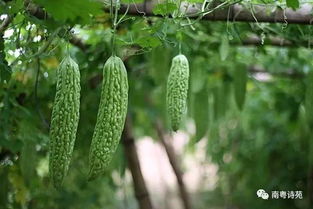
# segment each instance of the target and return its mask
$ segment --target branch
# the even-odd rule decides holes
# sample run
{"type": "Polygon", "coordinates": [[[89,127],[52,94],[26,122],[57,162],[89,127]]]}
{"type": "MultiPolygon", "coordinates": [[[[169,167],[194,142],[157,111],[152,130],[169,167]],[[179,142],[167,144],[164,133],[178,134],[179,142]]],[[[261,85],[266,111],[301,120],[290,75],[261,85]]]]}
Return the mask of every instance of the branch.
{"type": "MultiPolygon", "coordinates": [[[[313,21],[313,16],[311,15],[312,5],[304,4],[300,9],[296,11],[290,10],[286,10],[285,14],[289,23],[293,23],[289,20],[294,20],[293,21],[301,19],[299,15],[303,17],[303,22],[308,21],[307,23],[311,24],[311,18],[313,21]],[[304,14],[300,14],[301,11],[304,14]],[[310,20],[307,19],[310,17],[310,20]]],[[[258,14],[262,16],[261,20],[266,20],[264,19],[272,20],[273,13],[276,22],[285,22],[286,18],[279,19],[279,10],[283,15],[283,11],[278,9],[271,13],[272,14],[265,13],[266,6],[258,6],[254,9],[256,9],[255,16],[259,22],[263,22],[258,18],[258,14]],[[263,11],[263,13],[260,12],[263,11]]],[[[133,5],[135,4],[130,5],[128,14],[133,15],[144,15],[139,11],[144,11],[146,16],[157,16],[152,13],[153,4],[147,2],[146,4],[141,4],[133,5]]],[[[290,47],[299,46],[288,40],[282,38],[276,37],[271,37],[265,44],[276,46],[285,47],[290,47]]],[[[44,19],[49,17],[44,10],[32,4],[27,7],[28,13],[40,19],[44,19]]],[[[85,44],[82,40],[77,37],[73,35],[70,40],[70,43],[84,51],[88,49],[90,45],[85,44]]],[[[262,39],[253,35],[252,37],[242,41],[242,45],[249,46],[249,45],[262,46],[262,39]]],[[[294,77],[300,78],[304,76],[302,74],[289,72],[287,73],[271,73],[281,76],[294,77]]],[[[213,15],[213,20],[220,20],[222,15],[215,11],[212,15],[204,16],[205,19],[209,19],[213,15]],[[217,13],[216,15],[213,14],[217,13]]],[[[251,68],[249,72],[255,73],[266,72],[264,69],[260,70],[261,69],[251,68]]],[[[238,17],[240,13],[248,13],[242,8],[239,13],[234,16],[233,20],[239,20],[238,17]]],[[[123,5],[119,12],[126,12],[122,10],[124,10],[127,8],[123,5]]],[[[310,47],[311,43],[309,44],[302,44],[302,46],[310,47]]],[[[232,7],[238,8],[243,6],[238,5],[234,5],[232,7]]],[[[100,81],[103,79],[101,78],[95,80],[100,81]]],[[[231,18],[227,17],[227,21],[231,18]]],[[[124,59],[128,59],[128,57],[124,59]]]]}
{"type": "MultiPolygon", "coordinates": [[[[26,8],[27,8],[26,10],[28,14],[37,18],[38,19],[42,20],[50,18],[46,12],[41,8],[32,3],[29,3],[26,8]]],[[[85,43],[80,39],[74,35],[73,34],[69,40],[70,43],[75,46],[84,51],[88,49],[91,46],[85,43]]]]}
{"type": "Polygon", "coordinates": [[[183,180],[183,174],[179,165],[176,158],[175,152],[173,148],[171,143],[166,139],[163,127],[162,126],[160,121],[158,120],[155,124],[155,128],[157,132],[159,138],[166,151],[168,159],[175,174],[178,184],[181,199],[183,203],[185,209],[190,209],[192,208],[189,196],[183,180]]]}
{"type": "Polygon", "coordinates": [[[4,32],[12,21],[13,19],[14,18],[10,18],[12,17],[8,15],[1,24],[0,27],[0,34],[3,34],[4,32]]]}
{"type": "MultiPolygon", "coordinates": [[[[290,9],[283,10],[277,7],[268,6],[264,5],[253,5],[253,13],[240,4],[235,4],[225,8],[216,10],[202,17],[203,20],[212,21],[227,21],[250,22],[258,22],[277,23],[300,24],[306,24],[311,25],[313,20],[312,9],[312,4],[302,4],[298,10],[294,11],[290,9]]],[[[152,1],[146,3],[146,5],[142,4],[130,5],[128,14],[136,16],[160,16],[154,14],[152,10],[153,10],[154,5],[152,1]]],[[[187,15],[191,18],[198,19],[201,9],[197,7],[189,7],[187,11],[187,15]]],[[[126,11],[126,7],[127,6],[123,5],[120,11],[122,13],[126,11]]]]}
{"type": "Polygon", "coordinates": [[[129,169],[130,169],[133,178],[135,194],[140,209],[153,209],[153,206],[147,189],[146,184],[141,171],[140,163],[138,158],[137,149],[136,149],[134,137],[131,131],[132,131],[131,122],[129,117],[127,117],[122,137],[122,142],[127,160],[129,169]]]}
{"type": "MultiPolygon", "coordinates": [[[[286,23],[286,21],[289,23],[310,24],[313,19],[313,15],[311,15],[312,5],[304,4],[299,10],[295,11],[287,9],[285,12],[286,17],[284,17],[284,12],[280,9],[276,9],[273,13],[264,12],[269,8],[265,6],[255,6],[255,10],[254,14],[258,22],[275,22],[286,23]]],[[[203,19],[208,20],[225,20],[223,21],[231,20],[235,21],[256,22],[250,11],[246,10],[242,6],[238,4],[230,7],[232,12],[231,11],[229,16],[228,8],[223,10],[218,10],[210,14],[203,17],[203,19]]],[[[245,40],[243,40],[241,44],[244,46],[258,46],[269,45],[283,47],[295,47],[300,46],[309,47],[313,44],[302,43],[298,44],[282,38],[276,37],[271,37],[263,43],[261,38],[253,36],[245,40]]],[[[159,16],[154,14],[153,14],[152,10],[154,5],[150,2],[146,2],[145,4],[133,4],[129,5],[128,15],[141,16],[159,16]]],[[[27,12],[31,15],[41,20],[49,18],[47,13],[39,7],[33,4],[29,4],[27,8],[27,12]]],[[[84,51],[88,49],[91,45],[86,44],[80,39],[76,36],[72,35],[71,39],[69,40],[71,44],[75,46],[84,51]]],[[[186,13],[193,14],[197,13],[197,9],[191,7],[186,13]]],[[[124,13],[127,8],[126,4],[122,6],[119,12],[124,14],[124,13]]]]}
{"type": "Polygon", "coordinates": [[[91,46],[87,44],[86,44],[79,38],[73,35],[72,36],[69,41],[71,44],[77,47],[83,51],[85,51],[91,46]]]}
{"type": "Polygon", "coordinates": [[[258,66],[250,66],[248,70],[249,70],[250,73],[266,73],[275,76],[285,77],[290,78],[303,78],[304,76],[304,74],[298,72],[294,69],[287,69],[283,72],[269,72],[269,71],[258,66]]]}
{"type": "Polygon", "coordinates": [[[293,43],[288,40],[282,38],[276,37],[271,37],[267,39],[263,40],[260,37],[256,36],[251,36],[244,40],[243,40],[241,44],[244,46],[261,46],[266,45],[279,46],[283,46],[288,47],[295,46],[293,43]]]}
{"type": "Polygon", "coordinates": [[[311,43],[304,43],[306,42],[300,43],[296,43],[286,39],[279,37],[270,36],[270,37],[263,40],[259,37],[255,35],[253,35],[244,40],[241,41],[243,42],[234,43],[234,44],[246,46],[262,46],[267,45],[281,47],[300,47],[298,46],[306,47],[310,48],[309,47],[313,46],[313,44],[311,43]]]}

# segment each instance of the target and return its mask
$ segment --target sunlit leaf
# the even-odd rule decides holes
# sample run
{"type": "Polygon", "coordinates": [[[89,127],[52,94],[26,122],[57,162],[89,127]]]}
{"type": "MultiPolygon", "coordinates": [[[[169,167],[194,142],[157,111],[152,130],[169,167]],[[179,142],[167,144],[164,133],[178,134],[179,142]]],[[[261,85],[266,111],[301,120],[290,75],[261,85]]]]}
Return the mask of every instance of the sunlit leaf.
{"type": "Polygon", "coordinates": [[[156,15],[160,15],[165,16],[165,15],[173,13],[177,8],[177,5],[173,3],[169,2],[167,3],[161,3],[156,5],[153,9],[153,13],[156,15]]]}
{"type": "Polygon", "coordinates": [[[101,13],[102,6],[100,2],[93,0],[56,0],[51,1],[43,0],[35,0],[36,2],[45,8],[50,15],[52,15],[55,19],[63,21],[67,20],[71,20],[73,21],[78,18],[80,18],[84,20],[88,20],[90,17],[90,15],[95,15],[101,13]]]}
{"type": "Polygon", "coordinates": [[[286,0],[287,7],[289,7],[295,10],[299,8],[300,5],[299,0],[286,0]]]}
{"type": "Polygon", "coordinates": [[[136,43],[142,47],[147,48],[153,48],[158,46],[162,43],[161,42],[158,38],[151,36],[148,36],[140,38],[134,42],[136,43]]]}

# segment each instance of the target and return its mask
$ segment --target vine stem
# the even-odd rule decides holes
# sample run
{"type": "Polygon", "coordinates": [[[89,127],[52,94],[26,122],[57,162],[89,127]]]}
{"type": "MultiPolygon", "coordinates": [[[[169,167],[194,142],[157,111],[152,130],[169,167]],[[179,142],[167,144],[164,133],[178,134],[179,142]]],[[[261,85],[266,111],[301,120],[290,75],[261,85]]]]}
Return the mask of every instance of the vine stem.
{"type": "Polygon", "coordinates": [[[45,127],[45,128],[49,129],[50,127],[49,123],[47,121],[43,115],[40,108],[40,102],[38,98],[38,86],[39,82],[40,66],[40,59],[38,56],[36,59],[37,69],[35,81],[34,92],[34,97],[35,101],[36,109],[42,122],[45,127]]]}
{"type": "MultiPolygon", "coordinates": [[[[180,0],[178,4],[177,18],[179,18],[178,23],[179,27],[178,31],[179,29],[179,37],[178,50],[180,55],[182,52],[182,37],[181,32],[183,28],[182,24],[181,24],[183,17],[182,17],[183,15],[181,11],[181,9],[182,1],[180,0]]],[[[185,12],[185,14],[188,7],[187,5],[185,12]]]]}
{"type": "Polygon", "coordinates": [[[181,45],[181,39],[179,42],[179,54],[183,53],[182,52],[181,47],[182,43],[181,45]]]}
{"type": "MultiPolygon", "coordinates": [[[[47,52],[46,51],[49,47],[53,41],[56,36],[57,36],[61,29],[62,28],[59,28],[57,29],[53,32],[49,38],[38,51],[38,52],[35,53],[29,56],[27,56],[23,55],[24,60],[25,59],[29,59],[29,60],[33,58],[40,57],[43,53],[47,52]]],[[[10,65],[12,67],[16,64],[17,64],[19,60],[21,60],[22,57],[19,57],[15,59],[10,65]]]]}
{"type": "MultiPolygon", "coordinates": [[[[116,54],[115,44],[116,40],[116,31],[118,23],[122,22],[121,21],[121,20],[119,21],[117,20],[118,16],[118,0],[116,0],[115,5],[115,9],[113,6],[113,0],[111,0],[111,5],[110,12],[112,23],[112,35],[111,42],[112,52],[112,56],[115,56],[116,54]]],[[[123,16],[124,17],[126,14],[123,16]]]]}

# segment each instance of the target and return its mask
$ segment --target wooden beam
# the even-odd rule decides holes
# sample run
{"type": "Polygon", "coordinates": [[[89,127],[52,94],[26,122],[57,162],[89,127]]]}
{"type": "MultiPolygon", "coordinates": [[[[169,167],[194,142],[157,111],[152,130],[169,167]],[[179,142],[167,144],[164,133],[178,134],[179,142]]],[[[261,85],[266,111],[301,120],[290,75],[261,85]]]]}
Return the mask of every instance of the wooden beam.
{"type": "Polygon", "coordinates": [[[269,74],[269,75],[282,77],[296,79],[300,79],[304,77],[305,75],[302,73],[298,72],[294,69],[287,69],[283,72],[270,72],[267,70],[259,66],[255,65],[254,66],[250,66],[248,69],[248,72],[252,74],[262,73],[269,74]]]}
{"type": "MultiPolygon", "coordinates": [[[[248,9],[240,4],[236,4],[232,5],[227,8],[218,9],[204,16],[201,20],[214,21],[227,21],[246,22],[257,23],[255,22],[279,23],[298,24],[302,24],[311,25],[313,22],[313,16],[312,14],[313,8],[311,4],[306,3],[301,5],[299,9],[295,11],[290,9],[283,10],[277,7],[270,6],[264,5],[254,5],[252,9],[248,9]],[[250,11],[253,10],[253,12],[250,11]]],[[[140,16],[158,16],[153,13],[153,9],[155,5],[154,1],[150,1],[145,4],[131,4],[128,13],[129,15],[140,16]]],[[[200,11],[199,6],[190,7],[187,11],[187,15],[191,18],[198,18],[198,14],[200,11]]],[[[126,11],[127,5],[122,5],[120,13],[124,13],[126,11]]]]}
{"type": "Polygon", "coordinates": [[[313,43],[311,42],[303,42],[297,43],[280,37],[274,36],[270,36],[266,38],[263,40],[259,37],[255,35],[252,35],[245,39],[240,42],[233,42],[232,44],[236,45],[249,46],[253,46],[251,47],[258,46],[266,46],[285,47],[304,47],[308,48],[309,47],[313,47],[313,43]]]}

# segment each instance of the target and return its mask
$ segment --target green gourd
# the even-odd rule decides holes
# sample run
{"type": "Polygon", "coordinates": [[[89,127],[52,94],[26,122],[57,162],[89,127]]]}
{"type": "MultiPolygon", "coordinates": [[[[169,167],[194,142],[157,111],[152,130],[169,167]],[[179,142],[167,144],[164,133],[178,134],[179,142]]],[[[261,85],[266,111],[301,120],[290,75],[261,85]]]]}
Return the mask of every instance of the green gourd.
{"type": "Polygon", "coordinates": [[[89,159],[90,168],[88,177],[88,181],[96,178],[104,173],[106,168],[110,162],[116,150],[120,140],[126,118],[128,101],[128,82],[126,69],[121,59],[116,56],[111,56],[105,63],[103,71],[103,79],[100,102],[96,124],[91,144],[89,159]]]}
{"type": "Polygon", "coordinates": [[[167,94],[166,98],[167,110],[171,124],[172,130],[177,131],[178,130],[184,114],[186,113],[187,107],[186,103],[187,103],[188,88],[189,78],[189,64],[187,58],[181,54],[176,56],[172,59],[172,63],[169,74],[167,84],[167,94]]]}
{"type": "Polygon", "coordinates": [[[63,182],[65,176],[68,170],[76,137],[77,128],[79,120],[80,94],[81,87],[80,86],[80,74],[78,65],[68,56],[63,59],[57,72],[57,77],[56,94],[52,113],[50,130],[49,163],[49,171],[54,187],[59,189],[63,182]]]}

